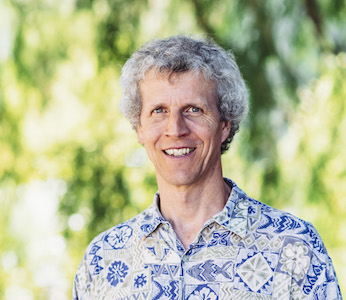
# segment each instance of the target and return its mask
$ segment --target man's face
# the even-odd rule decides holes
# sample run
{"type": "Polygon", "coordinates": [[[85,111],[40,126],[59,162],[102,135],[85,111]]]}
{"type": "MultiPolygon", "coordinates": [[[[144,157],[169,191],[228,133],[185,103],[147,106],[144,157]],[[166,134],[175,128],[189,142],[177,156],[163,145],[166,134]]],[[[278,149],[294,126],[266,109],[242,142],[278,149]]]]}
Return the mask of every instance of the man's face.
{"type": "Polygon", "coordinates": [[[153,71],[149,71],[140,85],[142,108],[140,119],[140,124],[137,129],[139,141],[143,144],[155,168],[158,184],[163,181],[167,184],[178,186],[189,186],[195,184],[201,184],[205,180],[211,180],[213,176],[221,176],[221,144],[228,136],[230,129],[230,122],[220,122],[216,101],[214,83],[205,80],[203,76],[188,72],[186,73],[174,74],[169,78],[164,74],[158,74],[153,71]]]}

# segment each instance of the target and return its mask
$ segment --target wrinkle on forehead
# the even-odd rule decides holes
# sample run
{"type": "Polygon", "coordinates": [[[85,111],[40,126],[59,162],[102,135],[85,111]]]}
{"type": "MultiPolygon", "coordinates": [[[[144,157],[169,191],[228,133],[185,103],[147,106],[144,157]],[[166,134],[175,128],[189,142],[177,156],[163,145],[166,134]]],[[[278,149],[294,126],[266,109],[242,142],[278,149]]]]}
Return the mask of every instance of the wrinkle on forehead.
{"type": "Polygon", "coordinates": [[[204,81],[205,84],[210,84],[213,88],[214,97],[217,97],[216,86],[215,81],[206,79],[202,72],[193,70],[190,70],[182,72],[175,72],[168,69],[160,69],[156,67],[152,67],[145,73],[143,79],[139,81],[139,90],[141,94],[141,86],[144,81],[149,81],[152,79],[165,79],[167,80],[169,84],[173,85],[177,84],[181,79],[182,81],[182,77],[188,75],[196,78],[200,77],[201,81],[204,81]]]}

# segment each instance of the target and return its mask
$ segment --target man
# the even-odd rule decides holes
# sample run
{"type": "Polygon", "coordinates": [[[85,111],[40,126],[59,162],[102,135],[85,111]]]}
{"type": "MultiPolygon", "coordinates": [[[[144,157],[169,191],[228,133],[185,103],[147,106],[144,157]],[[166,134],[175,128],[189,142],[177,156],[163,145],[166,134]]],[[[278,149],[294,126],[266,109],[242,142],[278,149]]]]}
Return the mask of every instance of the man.
{"type": "Polygon", "coordinates": [[[232,181],[222,177],[221,154],[227,150],[232,139],[247,111],[247,93],[245,85],[233,57],[212,42],[180,36],[151,41],[138,50],[124,65],[121,77],[123,92],[120,108],[133,125],[155,168],[158,190],[152,206],[134,218],[114,227],[95,238],[86,250],[85,256],[76,274],[73,299],[307,299],[342,299],[332,263],[318,234],[312,225],[293,216],[270,207],[249,197],[232,181]]]}

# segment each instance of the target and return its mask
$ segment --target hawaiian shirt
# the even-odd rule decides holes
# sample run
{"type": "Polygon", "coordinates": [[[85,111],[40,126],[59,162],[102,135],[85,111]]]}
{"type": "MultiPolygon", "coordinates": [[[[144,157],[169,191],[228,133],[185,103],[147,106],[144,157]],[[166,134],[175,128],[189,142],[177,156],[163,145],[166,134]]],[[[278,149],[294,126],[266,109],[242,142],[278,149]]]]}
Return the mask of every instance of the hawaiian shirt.
{"type": "Polygon", "coordinates": [[[172,226],[162,216],[158,208],[159,194],[155,195],[154,204],[137,216],[98,235],[87,248],[84,258],[78,269],[74,283],[73,299],[187,299],[192,300],[203,299],[207,300],[228,299],[342,299],[338,283],[332,262],[318,233],[311,224],[289,214],[273,208],[249,197],[229,179],[224,179],[232,188],[232,192],[223,210],[211,218],[203,227],[189,248],[185,249],[173,230],[172,226]]]}

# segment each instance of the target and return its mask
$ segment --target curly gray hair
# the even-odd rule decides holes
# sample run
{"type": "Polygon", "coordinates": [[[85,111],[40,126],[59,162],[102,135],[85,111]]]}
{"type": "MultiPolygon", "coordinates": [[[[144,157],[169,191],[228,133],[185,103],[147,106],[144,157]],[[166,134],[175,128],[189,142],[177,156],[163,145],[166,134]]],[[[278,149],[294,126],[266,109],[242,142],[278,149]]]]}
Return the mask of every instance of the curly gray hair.
{"type": "Polygon", "coordinates": [[[196,39],[184,36],[174,36],[164,39],[155,39],[148,42],[138,49],[125,64],[122,69],[120,79],[120,83],[122,87],[122,98],[119,104],[119,108],[122,113],[130,122],[136,131],[140,123],[141,105],[141,100],[139,88],[140,81],[144,79],[146,72],[154,68],[159,72],[166,72],[170,75],[174,73],[189,72],[198,72],[202,73],[205,79],[214,82],[216,87],[217,103],[221,121],[231,121],[231,128],[229,136],[222,144],[221,149],[221,153],[227,151],[235,133],[239,130],[239,124],[246,117],[248,110],[248,95],[246,87],[233,55],[229,52],[228,53],[209,39],[201,38],[196,39]]]}

